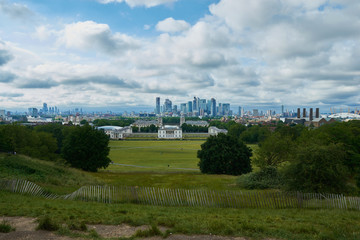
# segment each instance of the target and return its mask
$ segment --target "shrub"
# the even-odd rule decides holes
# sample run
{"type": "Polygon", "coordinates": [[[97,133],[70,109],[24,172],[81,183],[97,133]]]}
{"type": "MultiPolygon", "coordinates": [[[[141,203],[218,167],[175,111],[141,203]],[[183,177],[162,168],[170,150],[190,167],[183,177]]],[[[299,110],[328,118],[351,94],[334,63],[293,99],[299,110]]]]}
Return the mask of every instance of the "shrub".
{"type": "Polygon", "coordinates": [[[262,168],[259,172],[253,172],[242,176],[238,178],[237,183],[240,187],[247,189],[263,189],[276,188],[280,188],[282,185],[282,179],[276,168],[271,166],[270,166],[262,168]]]}
{"type": "Polygon", "coordinates": [[[60,226],[58,223],[53,220],[48,216],[43,216],[39,220],[38,219],[39,223],[36,229],[39,230],[54,231],[59,230],[60,226]]]}
{"type": "Polygon", "coordinates": [[[15,228],[14,228],[10,225],[8,221],[3,220],[0,224],[0,232],[3,233],[8,233],[12,231],[15,231],[15,228]]]}

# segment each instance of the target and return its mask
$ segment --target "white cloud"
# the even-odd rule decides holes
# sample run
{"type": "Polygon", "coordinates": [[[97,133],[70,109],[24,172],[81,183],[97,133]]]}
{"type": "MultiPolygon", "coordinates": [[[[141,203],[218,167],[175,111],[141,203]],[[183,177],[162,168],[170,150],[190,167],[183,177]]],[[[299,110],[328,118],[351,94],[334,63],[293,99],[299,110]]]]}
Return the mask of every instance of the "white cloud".
{"type": "Polygon", "coordinates": [[[156,28],[159,31],[173,33],[177,32],[181,32],[189,29],[190,28],[190,24],[183,20],[176,20],[171,17],[157,23],[156,28]]]}
{"type": "Polygon", "coordinates": [[[79,49],[87,51],[95,50],[103,52],[109,54],[116,54],[132,49],[137,48],[137,41],[133,38],[124,34],[117,33],[113,34],[112,33],[109,26],[106,24],[99,24],[95,22],[91,21],[86,21],[66,25],[61,38],[59,39],[60,43],[63,43],[66,47],[71,48],[79,49]]]}
{"type": "Polygon", "coordinates": [[[116,2],[122,3],[120,2],[125,2],[131,7],[133,7],[144,6],[148,8],[153,7],[160,5],[169,4],[176,2],[178,0],[97,0],[101,3],[106,4],[116,2]]]}

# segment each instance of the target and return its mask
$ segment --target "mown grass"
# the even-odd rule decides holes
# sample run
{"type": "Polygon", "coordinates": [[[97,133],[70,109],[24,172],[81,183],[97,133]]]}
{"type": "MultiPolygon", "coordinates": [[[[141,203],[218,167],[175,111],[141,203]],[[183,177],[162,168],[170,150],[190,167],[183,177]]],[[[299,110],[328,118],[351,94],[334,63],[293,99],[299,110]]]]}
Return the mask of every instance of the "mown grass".
{"type": "Polygon", "coordinates": [[[79,223],[96,224],[110,224],[114,225],[125,223],[136,226],[143,225],[168,227],[170,232],[174,234],[178,233],[191,235],[196,234],[206,234],[225,235],[249,237],[256,239],[270,238],[296,240],[311,239],[324,239],[351,240],[360,239],[360,216],[359,211],[299,209],[242,209],[220,208],[190,207],[169,207],[149,206],[130,204],[104,204],[92,202],[69,201],[63,200],[50,200],[0,191],[0,215],[11,216],[26,216],[40,218],[44,216],[51,216],[52,221],[62,224],[75,220],[79,223]]]}
{"type": "Polygon", "coordinates": [[[111,141],[110,144],[111,150],[109,156],[111,160],[115,163],[131,165],[143,166],[147,168],[124,166],[110,165],[107,170],[122,172],[136,171],[137,172],[159,171],[166,172],[177,170],[182,167],[194,172],[199,172],[198,164],[197,152],[200,148],[200,145],[205,141],[111,141]]]}

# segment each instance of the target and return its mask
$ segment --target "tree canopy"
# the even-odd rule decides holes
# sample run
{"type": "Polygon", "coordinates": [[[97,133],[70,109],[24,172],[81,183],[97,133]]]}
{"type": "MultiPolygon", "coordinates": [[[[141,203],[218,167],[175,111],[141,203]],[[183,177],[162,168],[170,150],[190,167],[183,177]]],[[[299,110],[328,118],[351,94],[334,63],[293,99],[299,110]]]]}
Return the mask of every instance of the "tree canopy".
{"type": "Polygon", "coordinates": [[[197,155],[200,160],[198,164],[202,173],[217,174],[242,175],[241,174],[250,172],[251,170],[250,158],[252,154],[250,149],[245,144],[230,136],[223,134],[219,134],[216,136],[210,136],[201,146],[201,150],[198,151],[197,155]]]}
{"type": "Polygon", "coordinates": [[[97,130],[87,124],[81,127],[74,127],[65,137],[63,144],[62,151],[62,155],[67,162],[73,167],[80,168],[86,171],[90,171],[95,172],[100,168],[105,168],[109,165],[110,161],[108,157],[109,152],[110,148],[108,146],[109,139],[107,135],[102,131],[97,130]]]}

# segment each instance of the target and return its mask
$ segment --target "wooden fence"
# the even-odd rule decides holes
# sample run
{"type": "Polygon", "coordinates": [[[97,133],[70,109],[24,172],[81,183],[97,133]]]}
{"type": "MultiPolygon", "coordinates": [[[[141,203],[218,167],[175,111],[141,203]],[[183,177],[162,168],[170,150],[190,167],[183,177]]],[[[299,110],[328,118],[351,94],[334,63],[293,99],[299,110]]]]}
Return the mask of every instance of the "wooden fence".
{"type": "Polygon", "coordinates": [[[95,201],[105,203],[133,203],[163,206],[189,206],[212,207],[245,208],[326,208],[351,209],[360,210],[360,197],[347,197],[342,195],[336,194],[304,193],[299,192],[255,191],[250,192],[234,191],[193,190],[181,189],[167,189],[148,187],[134,187],[122,186],[118,187],[108,186],[85,186],[70,194],[64,195],[58,195],[47,192],[39,186],[26,180],[0,180],[0,189],[2,189],[18,193],[44,197],[48,199],[63,199],[87,201],[95,201]]]}

